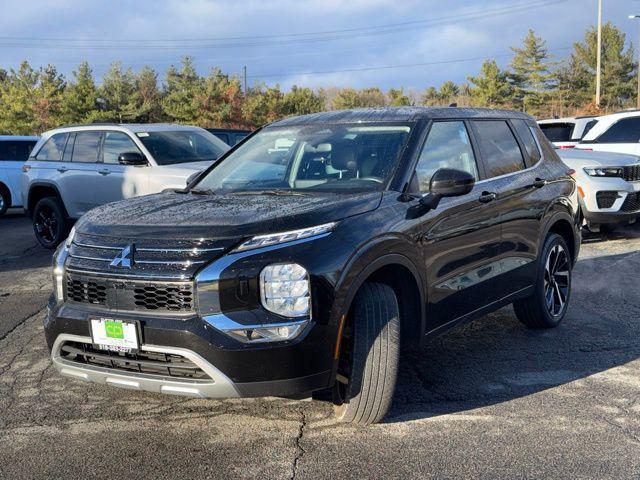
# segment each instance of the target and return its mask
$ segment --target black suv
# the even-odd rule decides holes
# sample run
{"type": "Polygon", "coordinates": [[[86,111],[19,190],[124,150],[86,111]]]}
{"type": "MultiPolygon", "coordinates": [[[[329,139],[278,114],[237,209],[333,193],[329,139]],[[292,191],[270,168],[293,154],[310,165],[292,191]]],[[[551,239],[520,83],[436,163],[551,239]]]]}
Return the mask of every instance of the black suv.
{"type": "Polygon", "coordinates": [[[108,204],[84,214],[54,257],[54,291],[45,321],[46,337],[58,372],[75,378],[134,389],[203,397],[306,396],[333,400],[340,420],[357,423],[376,423],[386,414],[393,396],[401,348],[417,346],[445,330],[512,303],[518,318],[530,328],[556,327],[566,314],[571,288],[571,274],[580,246],[578,202],[575,182],[531,117],[517,112],[453,108],[392,108],[321,113],[278,121],[257,131],[225,155],[185,189],[108,204]]]}

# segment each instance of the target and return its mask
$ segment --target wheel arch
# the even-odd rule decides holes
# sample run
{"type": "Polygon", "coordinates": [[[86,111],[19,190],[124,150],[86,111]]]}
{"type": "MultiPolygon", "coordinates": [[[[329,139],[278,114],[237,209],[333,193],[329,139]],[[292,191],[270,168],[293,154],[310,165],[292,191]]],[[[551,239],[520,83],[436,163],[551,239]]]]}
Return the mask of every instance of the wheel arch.
{"type": "Polygon", "coordinates": [[[54,184],[46,182],[33,182],[30,186],[28,194],[27,203],[25,207],[29,217],[32,218],[33,216],[34,209],[38,201],[49,196],[54,196],[58,198],[62,205],[65,216],[68,217],[68,213],[64,204],[63,198],[57,186],[54,184]]]}
{"type": "Polygon", "coordinates": [[[561,206],[551,212],[544,226],[540,240],[541,244],[545,240],[549,233],[555,233],[561,236],[566,242],[570,252],[573,265],[577,260],[581,236],[580,232],[576,223],[578,220],[572,216],[566,208],[560,204],[555,204],[561,206]]]}
{"type": "Polygon", "coordinates": [[[350,283],[340,307],[340,315],[348,316],[357,293],[364,283],[369,282],[381,283],[391,287],[397,296],[400,312],[403,334],[403,345],[410,347],[418,346],[425,331],[426,309],[426,294],[423,281],[418,269],[413,261],[406,256],[398,253],[391,253],[381,256],[363,266],[356,274],[354,280],[350,283]]]}

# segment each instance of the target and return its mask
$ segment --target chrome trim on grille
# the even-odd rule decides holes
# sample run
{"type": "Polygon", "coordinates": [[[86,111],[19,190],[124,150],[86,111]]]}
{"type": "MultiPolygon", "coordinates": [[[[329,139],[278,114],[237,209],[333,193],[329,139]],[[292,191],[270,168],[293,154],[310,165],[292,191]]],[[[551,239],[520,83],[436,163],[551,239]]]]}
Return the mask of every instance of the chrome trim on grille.
{"type": "Polygon", "coordinates": [[[89,276],[101,276],[119,279],[126,281],[136,281],[134,280],[147,281],[160,280],[164,281],[166,280],[179,282],[188,280],[189,276],[181,274],[182,275],[160,275],[152,272],[148,275],[140,274],[128,275],[124,273],[116,273],[87,270],[82,270],[70,267],[66,267],[66,272],[89,276]]]}
{"type": "Polygon", "coordinates": [[[113,369],[82,364],[64,359],[60,353],[62,345],[68,341],[92,344],[92,338],[78,335],[60,334],[56,339],[53,346],[51,356],[55,368],[62,375],[85,381],[116,386],[124,388],[169,394],[209,398],[236,398],[240,396],[232,381],[218,369],[198,354],[187,349],[154,345],[141,345],[140,349],[144,351],[183,356],[195,364],[212,379],[209,383],[141,373],[119,371],[113,369]]]}
{"type": "MultiPolygon", "coordinates": [[[[179,266],[188,267],[194,265],[200,265],[206,263],[206,261],[194,261],[190,260],[178,261],[156,260],[134,260],[135,264],[139,264],[141,265],[145,264],[154,265],[164,265],[179,266]]],[[[69,257],[79,259],[81,260],[96,261],[111,263],[114,260],[111,258],[107,258],[91,257],[85,256],[69,253],[69,257]]],[[[136,251],[143,251],[140,249],[136,251]]]]}
{"type": "MultiPolygon", "coordinates": [[[[224,247],[208,248],[202,248],[195,247],[191,248],[136,248],[136,251],[141,252],[173,253],[189,253],[196,255],[204,253],[224,250],[224,247]]],[[[123,250],[127,246],[108,246],[87,244],[78,242],[74,240],[73,244],[79,247],[119,251],[123,250]]]]}

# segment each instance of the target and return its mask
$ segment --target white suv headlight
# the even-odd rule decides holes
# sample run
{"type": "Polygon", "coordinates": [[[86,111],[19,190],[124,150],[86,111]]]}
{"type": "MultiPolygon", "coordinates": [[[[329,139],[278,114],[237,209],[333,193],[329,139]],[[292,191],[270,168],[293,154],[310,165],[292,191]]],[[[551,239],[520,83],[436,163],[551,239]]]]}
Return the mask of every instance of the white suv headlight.
{"type": "Polygon", "coordinates": [[[623,172],[622,168],[614,167],[595,167],[591,168],[586,166],[584,169],[585,173],[590,176],[603,177],[622,177],[623,172]]]}
{"type": "Polygon", "coordinates": [[[262,303],[265,309],[279,315],[292,318],[297,317],[310,317],[310,282],[309,275],[306,269],[300,265],[292,263],[293,264],[276,264],[265,267],[260,274],[260,287],[262,303]]]}

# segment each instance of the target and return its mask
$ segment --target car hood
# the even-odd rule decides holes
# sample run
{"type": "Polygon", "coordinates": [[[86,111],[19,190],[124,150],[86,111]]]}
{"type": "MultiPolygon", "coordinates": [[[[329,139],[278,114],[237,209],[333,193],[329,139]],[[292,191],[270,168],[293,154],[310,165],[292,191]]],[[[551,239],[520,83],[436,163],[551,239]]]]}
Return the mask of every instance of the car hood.
{"type": "Polygon", "coordinates": [[[76,230],[83,234],[135,238],[191,239],[196,238],[240,238],[251,235],[290,230],[331,222],[376,209],[381,204],[382,192],[340,194],[336,193],[289,194],[240,194],[208,195],[172,192],[165,192],[160,194],[145,196],[108,204],[95,208],[83,216],[76,225],[76,230]]]}
{"type": "Polygon", "coordinates": [[[556,151],[565,164],[574,168],[588,166],[597,166],[612,167],[633,165],[640,162],[640,157],[632,155],[608,152],[573,149],[557,150],[556,151]]]}

